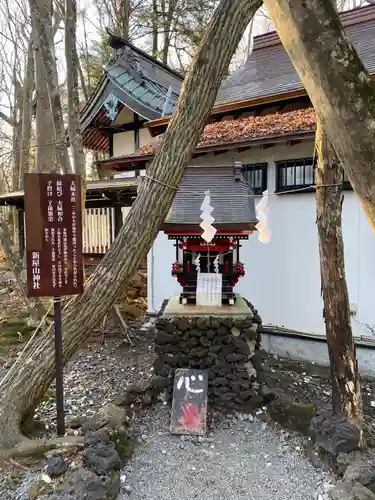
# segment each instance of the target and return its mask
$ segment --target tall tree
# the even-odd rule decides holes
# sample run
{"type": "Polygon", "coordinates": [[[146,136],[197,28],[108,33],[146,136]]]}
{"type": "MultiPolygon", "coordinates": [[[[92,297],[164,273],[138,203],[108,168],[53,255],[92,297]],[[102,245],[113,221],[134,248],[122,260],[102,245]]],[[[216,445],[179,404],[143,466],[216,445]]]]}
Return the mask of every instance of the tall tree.
{"type": "MultiPolygon", "coordinates": [[[[51,0],[29,0],[33,29],[35,36],[38,54],[36,59],[41,67],[41,76],[44,75],[43,83],[38,84],[37,71],[37,65],[35,69],[36,93],[38,93],[41,87],[47,90],[47,100],[48,106],[44,111],[51,118],[50,128],[53,133],[53,140],[48,142],[51,146],[50,158],[54,157],[53,168],[46,164],[42,164],[38,168],[38,156],[37,159],[37,171],[61,171],[69,174],[72,170],[66,146],[65,129],[63,118],[58,77],[54,44],[54,34],[51,21],[52,13],[51,0]]],[[[37,152],[44,151],[46,143],[37,146],[37,152]]],[[[44,128],[40,134],[46,133],[44,128]]]]}
{"type": "Polygon", "coordinates": [[[372,227],[375,231],[375,159],[374,137],[375,119],[375,83],[368,73],[353,46],[348,42],[332,1],[327,0],[263,0],[271,16],[280,38],[302,80],[324,128],[335,149],[347,176],[357,195],[372,227]]]}
{"type": "Polygon", "coordinates": [[[323,311],[326,328],[326,333],[330,363],[332,383],[332,406],[334,415],[345,415],[351,423],[361,431],[362,425],[362,409],[360,385],[355,346],[352,334],[349,298],[345,274],[344,253],[344,245],[342,231],[342,212],[343,196],[342,192],[343,170],[333,147],[318,120],[315,146],[317,155],[316,184],[317,225],[319,238],[321,284],[324,307],[323,311]]]}
{"type": "MultiPolygon", "coordinates": [[[[36,36],[34,31],[33,49],[35,80],[35,115],[36,137],[36,172],[52,172],[57,170],[57,166],[55,154],[55,139],[47,85],[47,77],[42,55],[42,51],[41,40],[36,36]]],[[[47,34],[49,39],[52,39],[52,0],[39,0],[40,14],[41,21],[47,34]]]]}
{"type": "Polygon", "coordinates": [[[77,15],[77,9],[76,0],[65,0],[65,53],[67,72],[68,117],[68,129],[69,139],[72,151],[73,161],[73,171],[85,179],[85,158],[79,124],[79,114],[80,106],[78,88],[79,60],[77,50],[76,37],[77,15]]]}
{"type": "MultiPolygon", "coordinates": [[[[246,27],[260,4],[260,0],[222,0],[215,13],[183,84],[179,100],[173,114],[162,145],[147,172],[131,210],[117,238],[89,281],[84,293],[69,304],[63,312],[64,337],[63,341],[64,361],[70,359],[87,338],[87,333],[97,325],[146,256],[167,214],[188,162],[196,146],[214,102],[220,83],[246,27]]],[[[54,379],[54,350],[53,335],[47,331],[29,344],[0,384],[0,444],[4,447],[26,447],[30,445],[20,433],[20,424],[23,418],[30,414],[54,379]]],[[[31,0],[33,19],[38,16],[38,6],[36,0],[31,0]]],[[[38,36],[44,33],[39,22],[34,22],[38,36]]]]}

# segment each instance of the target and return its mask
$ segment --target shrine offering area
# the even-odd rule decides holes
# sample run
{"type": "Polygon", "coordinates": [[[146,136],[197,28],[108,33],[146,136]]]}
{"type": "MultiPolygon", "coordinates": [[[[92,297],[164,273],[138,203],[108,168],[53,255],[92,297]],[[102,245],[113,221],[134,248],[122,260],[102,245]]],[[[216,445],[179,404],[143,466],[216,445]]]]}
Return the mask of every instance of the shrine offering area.
{"type": "Polygon", "coordinates": [[[261,364],[258,360],[257,352],[260,347],[260,334],[258,330],[261,320],[254,307],[238,295],[236,305],[232,307],[208,308],[193,306],[181,306],[173,299],[165,302],[155,324],[156,328],[155,343],[156,359],[154,364],[155,374],[168,379],[168,396],[172,398],[174,372],[176,368],[208,369],[208,401],[219,406],[230,408],[249,407],[256,406],[259,385],[258,380],[261,364]]]}

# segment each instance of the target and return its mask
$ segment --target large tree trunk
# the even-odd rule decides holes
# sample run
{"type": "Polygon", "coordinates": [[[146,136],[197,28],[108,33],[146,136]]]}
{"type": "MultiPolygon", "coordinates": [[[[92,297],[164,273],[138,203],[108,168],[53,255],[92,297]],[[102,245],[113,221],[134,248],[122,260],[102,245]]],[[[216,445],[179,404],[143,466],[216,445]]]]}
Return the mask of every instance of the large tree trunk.
{"type": "Polygon", "coordinates": [[[351,183],[374,230],[375,230],[375,154],[374,139],[375,117],[375,83],[368,74],[352,45],[348,43],[334,7],[332,0],[263,0],[270,14],[285,48],[288,52],[321,121],[336,151],[347,176],[351,183]]]}
{"type": "MultiPolygon", "coordinates": [[[[69,304],[63,311],[63,349],[65,362],[71,358],[85,341],[92,330],[100,321],[117,298],[122,289],[145,259],[167,214],[188,162],[195,148],[213,104],[221,81],[245,29],[260,4],[260,0],[222,0],[216,11],[185,79],[178,102],[165,135],[164,141],[141,184],[136,200],[118,236],[96,271],[89,280],[84,293],[69,304]]],[[[22,440],[19,429],[21,419],[29,414],[50,385],[54,377],[54,344],[52,332],[48,331],[30,343],[0,384],[1,397],[0,406],[0,443],[4,446],[14,446],[22,440]]]]}
{"type": "Polygon", "coordinates": [[[32,51],[33,43],[33,38],[31,34],[29,41],[23,86],[23,96],[22,119],[22,133],[20,157],[19,185],[23,185],[23,177],[25,173],[29,171],[30,144],[32,125],[32,96],[34,88],[34,72],[33,49],[32,51]]]}
{"type": "Polygon", "coordinates": [[[76,44],[76,33],[77,11],[76,0],[65,0],[65,52],[67,72],[68,108],[68,127],[69,139],[73,155],[73,168],[76,174],[79,174],[83,179],[86,177],[85,166],[85,158],[80,130],[79,123],[79,110],[78,77],[79,63],[76,44]]]}
{"type": "Polygon", "coordinates": [[[352,424],[361,429],[362,421],[362,408],[359,378],[355,346],[352,335],[348,290],[345,276],[344,253],[344,245],[342,231],[342,208],[343,198],[342,189],[343,171],[339,160],[320,122],[318,121],[316,135],[316,150],[318,162],[316,172],[316,185],[317,225],[319,238],[321,282],[324,305],[324,314],[332,380],[332,402],[334,415],[344,414],[352,424]]]}
{"type": "MultiPolygon", "coordinates": [[[[29,0],[30,9],[33,28],[37,42],[38,53],[37,62],[41,56],[44,73],[44,82],[46,86],[48,100],[47,101],[49,108],[44,111],[51,117],[50,129],[53,133],[53,154],[58,163],[58,169],[65,173],[71,173],[72,171],[67,149],[60,94],[58,83],[58,77],[52,30],[51,17],[52,8],[49,4],[50,0],[29,0]]],[[[38,69],[36,65],[35,69],[36,75],[36,88],[37,96],[40,91],[40,86],[37,80],[37,73],[38,69]]],[[[45,165],[38,171],[50,171],[49,165],[45,165]]],[[[45,145],[41,144],[38,150],[44,149],[45,145]]],[[[43,129],[40,134],[49,132],[43,129]]]]}
{"type": "MultiPolygon", "coordinates": [[[[42,54],[41,41],[36,35],[35,30],[33,30],[33,50],[35,79],[36,101],[36,113],[35,117],[36,135],[36,145],[35,166],[37,172],[55,172],[57,169],[55,150],[55,139],[53,131],[53,127],[48,94],[47,81],[42,54]]],[[[46,32],[50,33],[52,30],[52,4],[51,0],[40,0],[39,5],[39,10],[46,32]]]]}

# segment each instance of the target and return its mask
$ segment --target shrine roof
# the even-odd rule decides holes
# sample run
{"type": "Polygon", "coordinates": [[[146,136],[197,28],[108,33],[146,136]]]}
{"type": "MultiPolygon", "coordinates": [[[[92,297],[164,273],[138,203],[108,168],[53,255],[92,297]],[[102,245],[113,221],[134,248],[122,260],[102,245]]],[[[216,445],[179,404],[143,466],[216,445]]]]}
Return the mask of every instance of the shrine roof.
{"type": "Polygon", "coordinates": [[[180,185],[180,189],[176,194],[169,213],[162,228],[167,229],[169,225],[191,225],[198,226],[203,221],[200,217],[202,204],[205,190],[210,190],[211,204],[214,208],[212,215],[215,219],[214,226],[233,224],[236,225],[247,224],[252,228],[257,221],[255,211],[253,192],[240,171],[241,165],[240,163],[236,174],[234,166],[198,167],[190,166],[186,169],[180,185]]]}
{"type": "Polygon", "coordinates": [[[116,131],[116,119],[121,110],[126,107],[138,114],[140,119],[153,120],[171,112],[174,105],[177,101],[182,80],[182,76],[167,66],[161,63],[130,43],[109,33],[109,43],[114,51],[114,56],[111,62],[104,67],[103,74],[95,90],[81,112],[81,129],[85,146],[95,150],[108,150],[108,132],[111,128],[116,131]],[[109,101],[113,109],[109,113],[106,105],[109,101]]]}
{"type": "MultiPolygon", "coordinates": [[[[290,58],[283,46],[276,32],[272,31],[268,33],[254,37],[253,50],[244,65],[232,74],[224,81],[219,89],[212,112],[212,116],[227,114],[234,110],[251,109],[260,105],[268,105],[282,102],[288,99],[299,99],[307,94],[290,58]]],[[[350,42],[352,42],[368,72],[373,75],[375,71],[375,4],[374,4],[342,12],[339,16],[350,42]]],[[[147,124],[152,135],[157,135],[165,129],[170,117],[166,116],[152,121],[147,124]]]]}
{"type": "MultiPolygon", "coordinates": [[[[261,116],[251,116],[244,118],[224,120],[206,125],[196,150],[196,155],[203,151],[212,150],[222,146],[227,148],[243,146],[267,140],[285,139],[284,140],[302,137],[312,138],[315,132],[316,116],[313,108],[297,110],[261,116]]],[[[98,162],[105,168],[110,168],[114,169],[143,162],[150,161],[160,146],[163,140],[155,140],[140,148],[136,152],[129,155],[116,157],[98,162]]]]}
{"type": "MultiPolygon", "coordinates": [[[[220,103],[246,100],[303,89],[303,85],[295,69],[276,32],[275,31],[255,37],[253,51],[243,67],[232,74],[221,86],[217,95],[216,106],[220,103]]],[[[366,69],[371,73],[375,73],[375,4],[341,13],[339,16],[348,37],[356,49],[366,69]]]]}

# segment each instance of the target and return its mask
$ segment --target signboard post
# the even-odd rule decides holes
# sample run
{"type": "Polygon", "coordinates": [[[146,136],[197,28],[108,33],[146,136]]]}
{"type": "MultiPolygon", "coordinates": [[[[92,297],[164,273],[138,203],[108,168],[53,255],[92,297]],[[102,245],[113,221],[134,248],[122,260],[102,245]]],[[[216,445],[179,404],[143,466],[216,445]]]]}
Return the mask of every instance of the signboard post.
{"type": "Polygon", "coordinates": [[[82,189],[80,176],[72,174],[34,174],[25,174],[24,183],[25,195],[24,199],[25,211],[27,281],[28,295],[32,297],[53,297],[54,305],[55,352],[56,370],[56,398],[57,420],[57,434],[61,436],[65,434],[63,379],[63,343],[61,317],[61,296],[83,294],[84,273],[83,268],[82,231],[82,189]]]}

